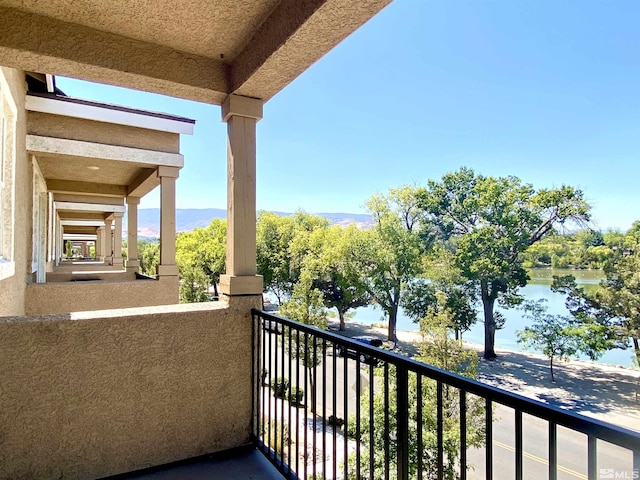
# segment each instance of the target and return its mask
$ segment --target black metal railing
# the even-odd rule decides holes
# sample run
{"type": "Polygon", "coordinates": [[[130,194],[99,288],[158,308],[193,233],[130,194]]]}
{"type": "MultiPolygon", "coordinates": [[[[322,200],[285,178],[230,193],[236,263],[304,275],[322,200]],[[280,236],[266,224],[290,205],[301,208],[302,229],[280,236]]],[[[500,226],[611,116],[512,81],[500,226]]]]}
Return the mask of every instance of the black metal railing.
{"type": "Polygon", "coordinates": [[[306,479],[370,479],[517,478],[578,478],[592,480],[602,478],[637,478],[640,465],[640,433],[567,411],[427,365],[396,353],[357,342],[345,337],[257,310],[253,310],[253,376],[254,382],[252,434],[257,445],[285,477],[306,479]]]}

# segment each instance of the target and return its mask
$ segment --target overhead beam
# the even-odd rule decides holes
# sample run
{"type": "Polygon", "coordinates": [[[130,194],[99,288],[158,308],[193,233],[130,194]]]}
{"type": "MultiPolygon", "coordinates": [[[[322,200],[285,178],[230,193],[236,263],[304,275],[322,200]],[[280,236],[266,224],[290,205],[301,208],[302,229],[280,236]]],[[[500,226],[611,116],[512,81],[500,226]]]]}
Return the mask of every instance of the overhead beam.
{"type": "Polygon", "coordinates": [[[66,76],[210,103],[220,104],[229,93],[227,66],[219,60],[178,51],[168,47],[141,41],[31,13],[23,12],[12,8],[0,7],[0,64],[25,70],[66,76]]]}
{"type": "Polygon", "coordinates": [[[95,222],[101,222],[103,225],[106,213],[102,212],[80,212],[65,211],[59,212],[60,214],[59,216],[61,221],[66,220],[92,220],[95,222]]]}
{"type": "Polygon", "coordinates": [[[124,206],[124,201],[122,197],[115,197],[96,195],[80,195],[64,193],[54,193],[53,201],[63,202],[104,204],[124,206]]]}
{"type": "Polygon", "coordinates": [[[63,239],[65,240],[69,240],[74,241],[72,240],[81,241],[94,241],[97,239],[97,235],[94,233],[95,234],[87,233],[64,233],[63,235],[63,239]]]}
{"type": "Polygon", "coordinates": [[[230,87],[232,93],[266,101],[277,93],[354,31],[392,1],[390,0],[372,0],[364,1],[342,0],[283,0],[265,21],[245,48],[232,62],[230,87]]]}
{"type": "Polygon", "coordinates": [[[27,135],[27,149],[30,153],[87,158],[95,158],[155,166],[161,165],[181,168],[184,164],[184,158],[182,154],[154,151],[136,148],[102,144],[90,142],[34,135],[27,135]]]}
{"type": "Polygon", "coordinates": [[[54,207],[59,211],[69,210],[74,211],[99,212],[120,212],[124,213],[126,208],[122,205],[96,204],[90,203],[64,202],[54,201],[54,207]]]}
{"type": "Polygon", "coordinates": [[[156,173],[157,169],[143,169],[131,183],[128,188],[127,196],[141,198],[150,192],[160,184],[160,180],[156,173]]]}
{"type": "Polygon", "coordinates": [[[89,227],[100,227],[105,225],[105,221],[87,220],[65,220],[61,220],[61,224],[64,226],[89,227]]]}
{"type": "Polygon", "coordinates": [[[128,186],[124,185],[115,185],[95,183],[76,181],[52,179],[47,179],[46,183],[48,191],[57,192],[62,192],[70,194],[84,194],[108,196],[123,197],[127,195],[128,186]]]}
{"type": "Polygon", "coordinates": [[[96,235],[97,227],[85,227],[74,225],[63,225],[65,235],[73,234],[80,235],[96,235]]]}

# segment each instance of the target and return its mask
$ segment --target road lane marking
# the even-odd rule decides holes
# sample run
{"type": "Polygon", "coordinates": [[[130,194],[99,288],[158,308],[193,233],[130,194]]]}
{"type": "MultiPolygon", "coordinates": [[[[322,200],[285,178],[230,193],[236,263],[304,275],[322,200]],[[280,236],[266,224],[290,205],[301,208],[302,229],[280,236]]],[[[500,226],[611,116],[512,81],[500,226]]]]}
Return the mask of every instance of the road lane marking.
{"type": "MultiPolygon", "coordinates": [[[[582,480],[588,480],[587,475],[582,474],[574,470],[558,465],[557,468],[558,471],[574,476],[582,480]]],[[[529,453],[523,451],[523,457],[533,460],[548,466],[549,462],[545,459],[529,453]]],[[[495,445],[512,452],[515,452],[515,448],[507,444],[494,440],[495,445]]]]}

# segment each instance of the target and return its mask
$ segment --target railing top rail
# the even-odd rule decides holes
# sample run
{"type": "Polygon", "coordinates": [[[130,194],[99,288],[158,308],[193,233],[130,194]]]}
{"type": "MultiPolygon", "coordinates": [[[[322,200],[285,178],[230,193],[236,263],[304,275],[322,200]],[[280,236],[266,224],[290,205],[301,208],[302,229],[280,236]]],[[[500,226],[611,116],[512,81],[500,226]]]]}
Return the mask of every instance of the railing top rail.
{"type": "Polygon", "coordinates": [[[638,432],[575,413],[486,384],[455,374],[396,353],[367,345],[337,334],[291,320],[257,309],[252,309],[252,313],[264,319],[270,320],[343,346],[356,351],[430,378],[440,381],[464,391],[543,419],[617,445],[640,452],[640,432],[638,432]]]}

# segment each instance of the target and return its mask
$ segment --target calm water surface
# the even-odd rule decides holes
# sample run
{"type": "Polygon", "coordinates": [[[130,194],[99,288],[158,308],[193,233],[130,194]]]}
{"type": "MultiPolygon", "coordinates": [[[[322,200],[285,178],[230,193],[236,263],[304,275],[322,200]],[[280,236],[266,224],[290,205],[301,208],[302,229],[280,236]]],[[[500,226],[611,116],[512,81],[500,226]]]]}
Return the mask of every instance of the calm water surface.
{"type": "MultiPolygon", "coordinates": [[[[578,285],[586,289],[596,287],[603,278],[602,272],[595,270],[576,270],[534,269],[529,271],[530,283],[521,290],[526,300],[536,300],[543,298],[547,300],[548,313],[570,315],[565,306],[565,296],[551,291],[550,287],[553,275],[574,275],[578,285]]],[[[506,320],[504,328],[496,332],[496,346],[513,350],[523,350],[516,340],[516,331],[523,330],[529,323],[522,318],[521,311],[514,309],[502,310],[506,320]]],[[[353,321],[362,323],[371,324],[386,321],[383,312],[372,306],[357,309],[353,321]]],[[[630,366],[632,354],[631,350],[613,350],[606,353],[599,361],[603,363],[630,366]]],[[[463,340],[484,344],[484,327],[482,322],[478,321],[471,330],[463,334],[463,340]]],[[[398,330],[419,331],[419,325],[415,323],[401,311],[399,315],[397,326],[398,330]]],[[[480,313],[478,319],[482,318],[480,313]]]]}

